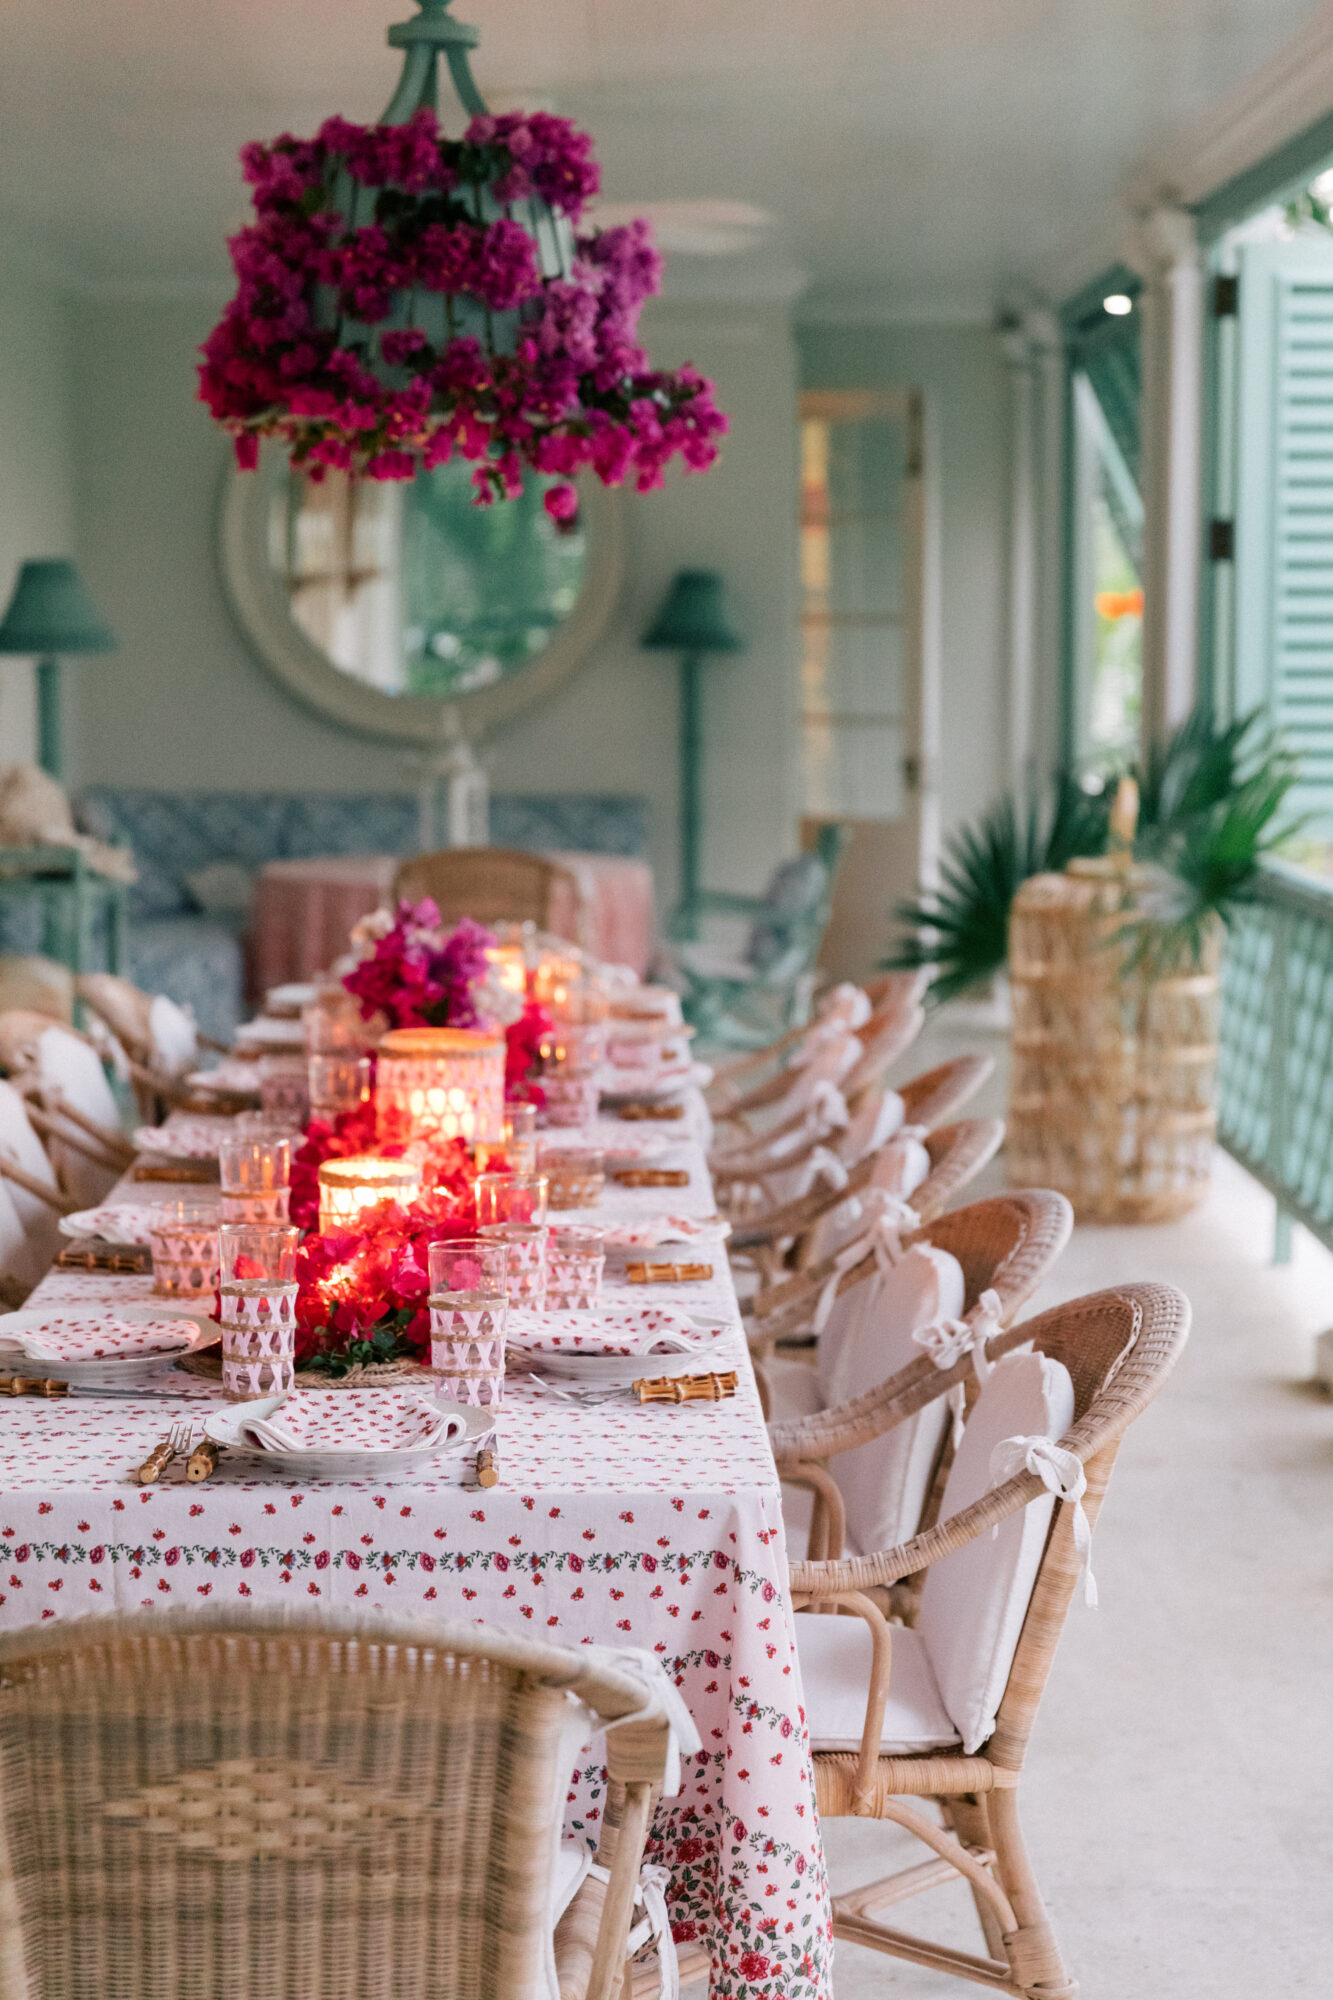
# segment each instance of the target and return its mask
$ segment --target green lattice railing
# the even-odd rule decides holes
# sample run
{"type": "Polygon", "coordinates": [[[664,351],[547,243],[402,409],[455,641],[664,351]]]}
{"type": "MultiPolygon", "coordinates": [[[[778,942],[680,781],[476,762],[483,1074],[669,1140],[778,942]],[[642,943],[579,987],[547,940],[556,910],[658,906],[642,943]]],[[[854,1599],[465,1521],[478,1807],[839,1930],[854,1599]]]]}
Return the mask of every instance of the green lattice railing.
{"type": "Polygon", "coordinates": [[[1333,886],[1278,863],[1265,867],[1260,895],[1233,919],[1226,949],[1221,1026],[1219,1137],[1230,1152],[1275,1195],[1279,1206],[1279,1255],[1291,1218],[1299,1221],[1333,1249],[1333,886]]]}

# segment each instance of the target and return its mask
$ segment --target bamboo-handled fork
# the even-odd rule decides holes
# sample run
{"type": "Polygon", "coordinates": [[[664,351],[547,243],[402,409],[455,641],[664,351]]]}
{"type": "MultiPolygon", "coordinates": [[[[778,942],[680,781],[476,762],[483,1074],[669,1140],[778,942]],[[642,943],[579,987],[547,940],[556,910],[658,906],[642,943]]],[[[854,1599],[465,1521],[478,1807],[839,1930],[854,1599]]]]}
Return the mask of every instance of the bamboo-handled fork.
{"type": "Polygon", "coordinates": [[[184,1420],[173,1423],[167,1437],[157,1444],[132,1476],[141,1485],[154,1484],[174,1458],[189,1452],[193,1430],[193,1424],[184,1420]]]}

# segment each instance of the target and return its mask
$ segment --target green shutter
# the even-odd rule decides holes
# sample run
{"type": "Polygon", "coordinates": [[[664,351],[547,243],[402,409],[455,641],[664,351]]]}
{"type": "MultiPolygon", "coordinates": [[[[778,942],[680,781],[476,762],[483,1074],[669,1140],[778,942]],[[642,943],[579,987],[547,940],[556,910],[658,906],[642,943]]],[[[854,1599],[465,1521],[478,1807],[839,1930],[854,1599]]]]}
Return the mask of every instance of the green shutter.
{"type": "Polygon", "coordinates": [[[1333,829],[1333,241],[1333,236],[1247,246],[1241,251],[1238,373],[1239,413],[1235,550],[1235,696],[1238,709],[1263,704],[1287,745],[1301,757],[1301,781],[1292,803],[1333,829]]]}

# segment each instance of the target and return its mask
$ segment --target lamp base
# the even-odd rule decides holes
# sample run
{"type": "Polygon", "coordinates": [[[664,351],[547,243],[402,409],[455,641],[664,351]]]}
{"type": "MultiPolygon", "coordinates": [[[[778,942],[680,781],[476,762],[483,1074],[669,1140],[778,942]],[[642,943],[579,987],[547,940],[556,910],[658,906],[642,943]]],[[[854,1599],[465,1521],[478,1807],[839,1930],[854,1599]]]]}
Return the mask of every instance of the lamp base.
{"type": "Polygon", "coordinates": [[[45,657],[36,662],[36,679],[38,736],[38,760],[42,769],[58,781],[63,777],[61,697],[61,669],[59,661],[52,657],[45,657]]]}

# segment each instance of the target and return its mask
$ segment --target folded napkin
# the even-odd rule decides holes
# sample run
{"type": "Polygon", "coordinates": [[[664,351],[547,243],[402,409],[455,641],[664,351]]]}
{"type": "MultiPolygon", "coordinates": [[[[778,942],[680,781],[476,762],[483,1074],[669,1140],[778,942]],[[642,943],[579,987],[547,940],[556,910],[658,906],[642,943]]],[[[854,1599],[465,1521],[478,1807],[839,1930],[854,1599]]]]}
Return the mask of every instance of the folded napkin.
{"type": "Polygon", "coordinates": [[[163,1218],[161,1205],[122,1203],[107,1203],[60,1218],[60,1227],[62,1234],[76,1238],[92,1238],[103,1242],[149,1246],[154,1225],[163,1218]]]}
{"type": "Polygon", "coordinates": [[[695,1351],[701,1344],[686,1320],[666,1310],[654,1308],[621,1311],[556,1313],[510,1308],[507,1327],[507,1344],[530,1354],[583,1353],[611,1359],[695,1351]]]}
{"type": "Polygon", "coordinates": [[[15,1315],[15,1325],[0,1319],[0,1355],[18,1353],[33,1361],[79,1361],[173,1352],[189,1348],[198,1336],[196,1322],[164,1317],[155,1321],[127,1322],[112,1315],[53,1311],[43,1316],[31,1312],[15,1315]]]}
{"type": "Polygon", "coordinates": [[[137,1150],[173,1159],[217,1159],[222,1139],[235,1130],[232,1121],[219,1115],[204,1114],[190,1117],[171,1116],[162,1126],[139,1126],[131,1133],[132,1142],[137,1150]]]}
{"type": "Polygon", "coordinates": [[[363,1451],[409,1450],[443,1446],[465,1433],[464,1417],[441,1410],[416,1390],[369,1389],[365,1390],[293,1390],[268,1417],[252,1416],[240,1423],[241,1436],[262,1449],[284,1452],[363,1451]]]}

